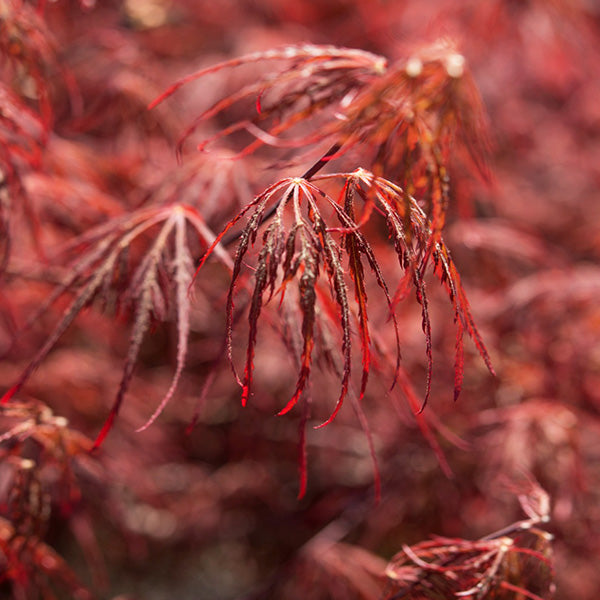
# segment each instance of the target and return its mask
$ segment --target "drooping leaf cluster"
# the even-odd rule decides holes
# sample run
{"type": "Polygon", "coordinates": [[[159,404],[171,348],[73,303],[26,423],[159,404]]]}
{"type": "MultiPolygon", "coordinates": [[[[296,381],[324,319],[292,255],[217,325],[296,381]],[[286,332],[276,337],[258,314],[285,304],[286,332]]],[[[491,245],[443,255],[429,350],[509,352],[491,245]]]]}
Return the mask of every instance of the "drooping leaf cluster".
{"type": "Polygon", "coordinates": [[[153,321],[165,321],[174,313],[177,324],[177,366],[170,386],[158,408],[148,423],[152,422],[173,395],[184,367],[189,336],[191,299],[189,291],[193,273],[193,260],[190,253],[188,236],[193,235],[200,244],[208,245],[214,237],[196,210],[192,206],[175,203],[141,209],[97,227],[76,239],[62,251],[77,257],[70,263],[67,277],[48,297],[30,321],[34,320],[69,290],[75,290],[74,296],[51,334],[23,372],[19,379],[5,394],[2,401],[7,403],[22,387],[81,311],[96,299],[113,310],[131,312],[133,322],[128,351],[119,388],[108,418],[96,441],[96,446],[101,443],[114,421],[130,383],[144,337],[153,321]]]}
{"type": "Polygon", "coordinates": [[[227,305],[227,346],[231,360],[234,288],[248,252],[263,228],[250,302],[248,342],[243,376],[237,378],[242,387],[242,404],[246,404],[252,385],[257,331],[263,303],[277,291],[283,296],[288,282],[297,278],[303,339],[295,390],[281,414],[295,406],[308,384],[315,341],[315,322],[320,273],[324,270],[341,326],[343,363],[339,398],[328,423],[338,411],[348,391],[352,359],[352,312],[358,324],[363,369],[358,400],[364,397],[371,361],[371,346],[364,265],[372,271],[387,303],[393,323],[399,360],[399,339],[395,313],[397,300],[413,285],[421,307],[428,361],[425,405],[429,396],[432,368],[431,326],[424,273],[430,263],[446,287],[454,308],[457,327],[455,397],[460,393],[463,365],[462,332],[468,331],[491,369],[483,343],[475,327],[454,265],[441,237],[449,195],[447,159],[450,144],[460,129],[464,144],[482,164],[486,142],[482,127],[480,103],[461,56],[450,45],[438,44],[388,68],[385,58],[360,51],[309,45],[256,53],[201,70],[178,81],[150,106],[154,107],[185,85],[225,69],[265,61],[286,64],[222,99],[198,116],[182,137],[180,148],[205,120],[217,117],[246,98],[258,99],[254,118],[236,121],[199,145],[202,150],[219,138],[228,138],[243,130],[257,137],[237,155],[243,157],[264,145],[282,147],[331,146],[302,178],[282,179],[254,198],[227,225],[202,260],[201,267],[215,246],[239,240],[227,305]],[[400,269],[400,282],[393,300],[373,247],[361,230],[374,210],[384,218],[400,269]],[[317,172],[361,145],[374,152],[372,172],[360,168],[353,173],[321,176],[317,172]],[[319,183],[336,179],[344,183],[335,200],[319,183]],[[348,299],[346,271],[354,289],[355,311],[348,299]],[[244,216],[248,222],[239,234],[227,233],[244,216]],[[336,223],[328,223],[328,213],[333,213],[336,223]],[[393,180],[380,177],[387,172],[393,180]],[[321,126],[325,113],[330,118],[321,126]]]}
{"type": "MultiPolygon", "coordinates": [[[[39,403],[16,402],[2,408],[0,417],[4,432],[0,437],[0,456],[3,464],[0,470],[2,513],[0,520],[0,583],[9,586],[15,598],[35,598],[42,589],[47,597],[67,593],[82,599],[90,599],[94,596],[79,579],[64,559],[44,541],[55,506],[59,507],[63,517],[79,509],[82,497],[75,468],[80,460],[83,464],[92,460],[88,455],[93,443],[81,433],[71,428],[64,417],[55,416],[48,407],[39,403]]],[[[92,535],[92,544],[97,544],[92,535]]]]}
{"type": "Polygon", "coordinates": [[[395,304],[373,247],[361,231],[357,210],[367,217],[373,211],[379,213],[387,225],[398,260],[400,273],[399,294],[412,284],[421,305],[428,360],[427,388],[423,406],[428,400],[432,372],[431,329],[424,275],[429,264],[446,287],[454,308],[457,329],[455,398],[460,392],[463,364],[462,336],[465,330],[472,336],[491,370],[489,359],[472,319],[460,281],[449,252],[441,239],[432,244],[431,222],[418,203],[398,186],[363,169],[354,172],[315,176],[312,181],[301,178],[282,180],[259,195],[231,220],[206,253],[199,268],[238,220],[247,215],[247,223],[241,231],[227,303],[227,348],[231,357],[235,285],[250,247],[256,240],[266,214],[273,205],[274,211],[268,223],[263,225],[262,247],[258,255],[249,310],[249,333],[242,385],[242,404],[246,404],[252,388],[256,338],[262,306],[277,292],[283,301],[288,283],[296,278],[302,321],[302,348],[296,386],[292,397],[279,414],[287,413],[298,401],[308,384],[315,341],[314,335],[320,273],[324,270],[332,299],[336,305],[342,333],[343,370],[339,397],[328,424],[337,413],[348,391],[352,361],[352,314],[356,315],[363,366],[359,398],[363,398],[368,380],[372,349],[366,291],[365,266],[371,271],[388,307],[396,340],[397,361],[400,361],[400,345],[395,304]],[[338,198],[333,198],[322,187],[322,183],[342,183],[338,198]],[[346,271],[350,276],[354,293],[355,311],[349,298],[346,271]],[[337,222],[334,227],[325,222],[324,209],[332,212],[337,222]]]}
{"type": "MultiPolygon", "coordinates": [[[[463,368],[463,332],[470,334],[491,371],[491,364],[471,316],[454,264],[441,236],[450,191],[446,163],[450,143],[459,129],[472,148],[484,147],[473,122],[480,118],[480,105],[465,70],[464,58],[449,46],[435,46],[388,69],[386,59],[363,51],[305,45],[249,55],[190,75],[172,86],[153,106],[190,81],[232,67],[258,62],[285,61],[287,67],[222,99],[198,117],[181,139],[189,138],[201,121],[214,117],[245,97],[257,97],[257,116],[251,121],[238,121],[218,134],[227,137],[243,127],[253,133],[264,120],[268,124],[266,136],[271,140],[284,131],[335,110],[328,123],[298,142],[301,146],[325,143],[334,145],[300,178],[283,179],[248,201],[215,239],[197,209],[182,204],[179,195],[197,184],[194,176],[165,189],[170,204],[139,210],[83,234],[69,246],[82,254],[69,267],[70,273],[36,314],[40,314],[68,290],[78,290],[60,322],[16,383],[3,397],[7,402],[23,385],[81,310],[97,297],[132,311],[134,323],[122,378],[113,407],[97,442],[102,442],[118,411],[133,374],[133,369],[145,334],[152,319],[168,319],[169,299],[173,296],[178,327],[177,365],[172,384],[150,422],[158,415],[175,390],[185,363],[189,331],[191,255],[187,241],[188,222],[204,246],[210,245],[200,265],[216,250],[227,261],[223,247],[239,239],[226,306],[226,347],[231,361],[235,287],[248,253],[262,230],[262,247],[256,259],[253,290],[249,302],[249,331],[243,377],[236,376],[242,387],[242,402],[245,406],[252,389],[256,339],[263,303],[277,291],[283,299],[288,283],[296,279],[302,325],[297,379],[292,397],[279,413],[288,413],[305,392],[310,378],[319,308],[319,289],[329,287],[341,330],[340,392],[327,424],[339,411],[351,385],[353,322],[358,324],[362,362],[359,402],[364,398],[372,359],[365,266],[371,271],[388,307],[396,341],[396,374],[400,358],[400,340],[396,318],[396,305],[412,285],[421,308],[428,366],[423,408],[430,395],[433,359],[432,340],[425,275],[430,264],[447,289],[456,320],[455,397],[460,393],[463,368]],[[398,261],[400,283],[392,296],[374,247],[362,230],[373,212],[382,216],[398,261]],[[318,172],[353,148],[363,145],[374,150],[373,172],[360,168],[352,173],[318,176],[318,172]],[[156,237],[138,263],[131,249],[150,230],[156,237]],[[245,216],[248,220],[244,229],[227,239],[225,234],[245,216]],[[321,184],[342,183],[336,198],[322,188],[321,184]],[[380,176],[387,171],[408,187],[380,176]],[[349,280],[354,292],[355,305],[348,299],[349,280]],[[327,286],[322,286],[321,273],[326,274],[327,286]]],[[[260,134],[239,156],[248,154],[266,141],[260,134]]]]}

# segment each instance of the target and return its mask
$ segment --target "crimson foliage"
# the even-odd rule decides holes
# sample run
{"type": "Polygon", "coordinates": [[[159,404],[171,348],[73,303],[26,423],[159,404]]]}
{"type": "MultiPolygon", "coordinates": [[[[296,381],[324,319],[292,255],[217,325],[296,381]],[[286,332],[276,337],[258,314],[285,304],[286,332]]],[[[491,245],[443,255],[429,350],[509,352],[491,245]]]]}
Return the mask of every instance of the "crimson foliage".
{"type": "Polygon", "coordinates": [[[345,0],[284,2],[128,0],[122,3],[0,1],[0,181],[2,402],[0,420],[0,587],[13,598],[382,598],[593,598],[600,583],[596,570],[598,381],[598,211],[590,200],[597,192],[598,14],[575,2],[434,2],[345,0]]]}

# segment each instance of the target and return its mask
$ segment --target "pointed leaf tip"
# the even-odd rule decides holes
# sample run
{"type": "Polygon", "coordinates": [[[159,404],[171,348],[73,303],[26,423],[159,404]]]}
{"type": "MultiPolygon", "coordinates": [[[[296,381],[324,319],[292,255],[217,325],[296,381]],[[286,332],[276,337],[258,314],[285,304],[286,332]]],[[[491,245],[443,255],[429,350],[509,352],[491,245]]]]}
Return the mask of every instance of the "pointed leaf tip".
{"type": "Polygon", "coordinates": [[[347,390],[344,389],[333,411],[327,420],[322,423],[318,425],[314,426],[314,429],[320,429],[325,427],[331,423],[335,418],[341,408],[346,395],[347,390]]]}
{"type": "Polygon", "coordinates": [[[22,387],[18,384],[12,386],[2,397],[0,400],[0,405],[3,405],[9,402],[20,389],[22,387]]]}
{"type": "Polygon", "coordinates": [[[112,427],[117,414],[117,411],[113,409],[106,420],[93,445],[91,451],[92,452],[96,451],[102,444],[107,435],[112,427]]]}
{"type": "Polygon", "coordinates": [[[286,414],[291,411],[294,406],[298,403],[298,401],[304,390],[305,381],[308,376],[308,371],[306,371],[303,381],[301,376],[301,381],[299,381],[297,388],[292,398],[288,402],[285,407],[280,410],[277,414],[277,416],[281,416],[286,414]]]}
{"type": "Polygon", "coordinates": [[[250,389],[248,385],[243,385],[242,391],[241,402],[241,403],[244,408],[247,404],[248,399],[250,394],[250,389]]]}

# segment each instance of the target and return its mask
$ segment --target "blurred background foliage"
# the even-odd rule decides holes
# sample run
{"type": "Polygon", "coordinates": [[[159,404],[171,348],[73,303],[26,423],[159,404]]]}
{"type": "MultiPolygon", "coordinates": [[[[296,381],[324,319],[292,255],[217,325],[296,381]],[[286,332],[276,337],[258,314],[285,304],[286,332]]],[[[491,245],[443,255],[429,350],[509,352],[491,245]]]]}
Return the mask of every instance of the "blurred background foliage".
{"type": "MultiPolygon", "coordinates": [[[[176,398],[151,427],[137,434],[170,385],[177,360],[177,329],[173,323],[156,323],[143,343],[126,403],[102,448],[89,452],[116,393],[129,343],[128,314],[90,310],[81,313],[15,400],[2,407],[0,483],[2,593],[17,598],[212,599],[255,598],[393,598],[394,554],[433,535],[476,540],[523,518],[514,493],[524,475],[535,478],[551,497],[549,530],[554,536],[556,599],[595,599],[600,588],[600,307],[600,141],[600,7],[592,0],[293,0],[157,0],[28,2],[24,0],[0,0],[1,87],[0,92],[0,233],[4,258],[0,304],[0,382],[8,390],[43,342],[68,303],[64,300],[27,322],[67,272],[56,259],[71,239],[110,219],[138,209],[152,198],[202,199],[204,220],[216,231],[255,194],[282,176],[300,176],[304,167],[269,151],[230,162],[186,146],[180,165],[174,151],[179,136],[199,112],[266,69],[259,64],[212,74],[149,112],[146,106],[179,77],[223,60],[284,45],[309,42],[363,49],[397,60],[440,38],[451,39],[465,58],[483,98],[491,140],[490,181],[482,181],[469,160],[451,160],[452,193],[444,236],[451,250],[498,377],[491,377],[472,343],[467,341],[463,392],[453,402],[455,334],[452,309],[433,278],[429,284],[434,368],[431,397],[423,415],[432,439],[424,436],[405,398],[422,403],[427,366],[418,304],[409,299],[398,312],[405,379],[390,392],[389,379],[373,373],[363,403],[381,470],[382,500],[376,504],[369,444],[349,403],[325,429],[312,429],[328,414],[316,415],[307,428],[308,486],[305,498],[297,500],[300,412],[277,416],[297,375],[272,318],[267,316],[256,345],[256,394],[245,408],[223,353],[224,301],[229,275],[214,262],[202,267],[191,312],[188,357],[176,398]],[[15,536],[42,541],[15,549],[15,536]]],[[[531,574],[540,565],[524,565],[532,593],[550,598],[549,574],[531,574]]],[[[318,373],[313,387],[336,399],[338,382],[318,373]]],[[[385,336],[387,305],[371,302],[372,320],[385,336]]],[[[208,137],[240,115],[234,112],[205,125],[208,137]]],[[[502,593],[469,597],[523,598],[505,588],[502,593]]],[[[427,557],[431,547],[414,546],[427,557]]]]}

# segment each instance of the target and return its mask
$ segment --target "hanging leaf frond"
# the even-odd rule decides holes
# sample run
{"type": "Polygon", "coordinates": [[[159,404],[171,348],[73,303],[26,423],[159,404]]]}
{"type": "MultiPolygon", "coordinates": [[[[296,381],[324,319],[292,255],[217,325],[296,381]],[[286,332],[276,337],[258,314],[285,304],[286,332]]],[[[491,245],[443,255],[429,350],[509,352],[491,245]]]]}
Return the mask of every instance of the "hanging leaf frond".
{"type": "MultiPolygon", "coordinates": [[[[131,381],[141,346],[152,321],[166,321],[174,313],[176,317],[178,345],[175,372],[169,389],[144,428],[154,421],[174,394],[185,364],[190,323],[190,304],[189,287],[192,281],[193,263],[189,247],[191,232],[201,244],[208,246],[215,238],[195,208],[181,203],[143,209],[94,228],[75,240],[68,249],[79,256],[70,266],[69,275],[49,296],[45,302],[29,320],[33,322],[65,293],[75,290],[73,299],[52,332],[16,382],[3,397],[1,402],[6,403],[19,391],[82,310],[97,299],[105,306],[115,305],[117,309],[134,314],[129,346],[118,391],[108,418],[95,443],[97,447],[111,428],[131,381]],[[144,247],[138,260],[131,256],[131,246],[140,244],[144,247]]],[[[229,266],[228,254],[218,248],[216,252],[229,266]]]]}
{"type": "Polygon", "coordinates": [[[226,306],[227,316],[226,334],[229,359],[242,389],[242,405],[246,404],[252,392],[256,342],[262,308],[276,292],[283,300],[290,282],[295,281],[302,322],[301,327],[302,346],[298,361],[299,365],[294,392],[279,414],[285,414],[297,404],[309,381],[315,346],[315,326],[318,302],[323,302],[319,281],[324,278],[334,304],[341,334],[342,367],[339,396],[331,415],[322,425],[329,423],[340,409],[348,391],[352,366],[352,323],[357,324],[362,360],[362,373],[358,396],[361,401],[367,386],[372,353],[365,266],[371,272],[387,303],[396,338],[396,375],[399,367],[400,345],[395,312],[396,308],[374,249],[359,226],[374,212],[381,215],[386,222],[398,261],[402,281],[409,281],[420,303],[428,366],[424,407],[429,396],[433,364],[432,343],[425,274],[429,266],[445,283],[457,319],[456,397],[459,393],[463,367],[462,352],[462,336],[465,331],[472,337],[490,369],[489,359],[473,320],[458,275],[443,240],[432,242],[433,234],[431,222],[417,201],[398,186],[363,169],[350,173],[338,173],[316,176],[311,181],[301,178],[282,179],[257,196],[229,222],[203,257],[197,272],[231,229],[245,216],[247,221],[240,234],[226,306]],[[249,329],[243,375],[238,376],[232,357],[234,301],[236,287],[249,252],[260,235],[260,244],[254,268],[254,280],[248,312],[249,329]],[[324,190],[330,184],[341,186],[338,198],[334,198],[324,190]],[[330,224],[326,221],[332,212],[338,223],[330,224]],[[354,292],[354,304],[349,294],[349,285],[354,292]],[[271,222],[264,223],[267,212],[271,222]]]}

